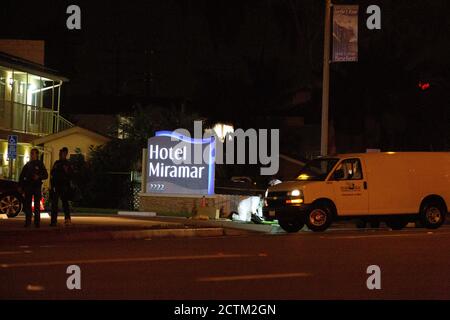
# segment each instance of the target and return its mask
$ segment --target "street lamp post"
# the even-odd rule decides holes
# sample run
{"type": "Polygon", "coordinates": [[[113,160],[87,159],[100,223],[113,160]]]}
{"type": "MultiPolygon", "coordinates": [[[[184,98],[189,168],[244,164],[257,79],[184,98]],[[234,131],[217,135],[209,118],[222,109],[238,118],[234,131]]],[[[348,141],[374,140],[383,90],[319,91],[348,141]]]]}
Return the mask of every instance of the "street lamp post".
{"type": "Polygon", "coordinates": [[[331,29],[331,0],[326,0],[325,9],[324,38],[323,72],[322,109],[321,132],[321,155],[325,157],[328,153],[329,119],[329,88],[330,66],[330,51],[331,29]]]}

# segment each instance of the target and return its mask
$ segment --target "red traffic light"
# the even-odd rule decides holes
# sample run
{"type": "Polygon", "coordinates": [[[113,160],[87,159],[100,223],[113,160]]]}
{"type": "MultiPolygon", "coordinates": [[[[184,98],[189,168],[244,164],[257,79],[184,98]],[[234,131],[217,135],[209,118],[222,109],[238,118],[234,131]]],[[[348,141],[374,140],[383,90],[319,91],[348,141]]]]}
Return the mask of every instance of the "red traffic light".
{"type": "Polygon", "coordinates": [[[427,90],[431,87],[430,83],[426,82],[422,83],[424,82],[419,82],[418,86],[422,91],[426,91],[427,90]]]}

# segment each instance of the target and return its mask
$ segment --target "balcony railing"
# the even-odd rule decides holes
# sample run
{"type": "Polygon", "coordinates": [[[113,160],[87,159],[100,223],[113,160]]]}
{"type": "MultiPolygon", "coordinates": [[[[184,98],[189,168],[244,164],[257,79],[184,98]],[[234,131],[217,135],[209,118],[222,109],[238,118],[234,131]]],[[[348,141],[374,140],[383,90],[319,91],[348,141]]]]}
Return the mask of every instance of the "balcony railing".
{"type": "Polygon", "coordinates": [[[0,128],[7,130],[15,131],[33,135],[43,136],[54,133],[73,127],[73,124],[61,116],[57,112],[50,109],[44,108],[8,101],[0,100],[0,128]]]}

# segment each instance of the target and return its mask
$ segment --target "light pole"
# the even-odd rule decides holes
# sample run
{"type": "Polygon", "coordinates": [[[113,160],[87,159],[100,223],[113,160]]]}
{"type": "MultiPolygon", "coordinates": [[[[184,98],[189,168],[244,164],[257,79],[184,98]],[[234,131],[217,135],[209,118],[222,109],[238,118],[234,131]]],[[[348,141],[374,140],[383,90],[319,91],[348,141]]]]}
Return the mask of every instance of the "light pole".
{"type": "Polygon", "coordinates": [[[328,153],[328,147],[329,115],[329,88],[330,66],[330,51],[331,29],[331,0],[326,0],[325,9],[324,38],[323,72],[322,109],[321,132],[321,155],[325,157],[328,153]]]}

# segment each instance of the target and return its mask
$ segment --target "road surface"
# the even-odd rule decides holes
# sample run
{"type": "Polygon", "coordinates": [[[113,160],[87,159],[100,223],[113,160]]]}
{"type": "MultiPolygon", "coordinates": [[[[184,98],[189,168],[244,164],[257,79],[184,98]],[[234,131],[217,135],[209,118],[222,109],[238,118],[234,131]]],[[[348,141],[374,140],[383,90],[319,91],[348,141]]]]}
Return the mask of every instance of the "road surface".
{"type": "Polygon", "coordinates": [[[450,226],[443,226],[440,230],[406,229],[401,231],[379,230],[359,230],[355,229],[333,230],[323,233],[302,232],[295,234],[253,234],[206,238],[154,239],[77,242],[28,243],[25,236],[21,242],[12,244],[0,242],[0,299],[450,299],[450,226]],[[66,272],[69,265],[78,265],[81,271],[81,290],[68,290],[66,283],[69,276],[66,272]],[[369,290],[366,283],[369,276],[366,269],[371,265],[378,265],[381,271],[381,290],[369,290]]]}

